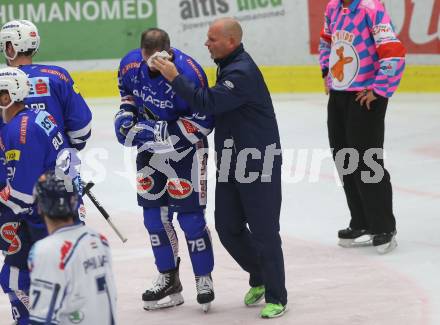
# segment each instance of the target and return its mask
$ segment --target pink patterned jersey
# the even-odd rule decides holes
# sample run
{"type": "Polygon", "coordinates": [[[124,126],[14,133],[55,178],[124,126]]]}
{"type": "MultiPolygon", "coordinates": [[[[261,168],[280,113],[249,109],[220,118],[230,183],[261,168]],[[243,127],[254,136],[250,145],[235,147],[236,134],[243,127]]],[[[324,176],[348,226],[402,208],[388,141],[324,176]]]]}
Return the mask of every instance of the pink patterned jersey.
{"type": "Polygon", "coordinates": [[[343,0],[329,0],[325,14],[325,21],[320,42],[320,63],[323,75],[327,75],[330,88],[334,90],[355,91],[366,89],[372,90],[377,94],[384,97],[391,97],[400,82],[405,65],[405,48],[396,36],[394,28],[384,7],[379,0],[353,0],[347,9],[342,7],[343,0]]]}

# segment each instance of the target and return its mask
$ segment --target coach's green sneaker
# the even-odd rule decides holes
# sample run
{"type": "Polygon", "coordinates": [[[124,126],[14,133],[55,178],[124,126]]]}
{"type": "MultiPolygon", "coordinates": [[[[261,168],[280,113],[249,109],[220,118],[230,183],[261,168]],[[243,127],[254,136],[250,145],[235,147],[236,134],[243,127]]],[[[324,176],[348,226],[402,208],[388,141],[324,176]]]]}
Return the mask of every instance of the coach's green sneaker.
{"type": "Polygon", "coordinates": [[[261,318],[274,318],[282,316],[285,313],[286,309],[286,305],[279,304],[267,303],[265,307],[261,310],[260,315],[261,318]]]}
{"type": "Polygon", "coordinates": [[[265,288],[263,284],[262,286],[252,287],[250,289],[246,294],[244,298],[244,302],[246,306],[252,306],[256,304],[261,301],[264,297],[265,292],[265,288]]]}

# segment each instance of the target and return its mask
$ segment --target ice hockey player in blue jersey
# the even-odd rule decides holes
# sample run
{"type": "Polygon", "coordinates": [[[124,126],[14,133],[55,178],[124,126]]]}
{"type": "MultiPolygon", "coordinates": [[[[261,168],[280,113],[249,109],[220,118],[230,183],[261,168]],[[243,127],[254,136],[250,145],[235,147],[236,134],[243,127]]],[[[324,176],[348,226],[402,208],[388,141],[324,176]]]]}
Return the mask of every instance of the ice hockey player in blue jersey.
{"type": "Polygon", "coordinates": [[[31,87],[30,92],[24,103],[32,109],[47,110],[56,120],[60,129],[64,132],[68,139],[70,147],[80,150],[84,148],[91,134],[91,111],[82,97],[79,93],[72,79],[66,70],[58,66],[48,65],[33,64],[33,56],[38,50],[40,42],[39,34],[36,27],[32,22],[24,20],[15,20],[5,24],[0,31],[0,51],[2,51],[7,61],[8,66],[20,68],[28,75],[31,87]]]}
{"type": "Polygon", "coordinates": [[[0,284],[3,290],[9,297],[11,304],[13,317],[18,324],[28,324],[28,306],[29,274],[27,268],[27,259],[29,250],[33,243],[47,235],[47,231],[38,214],[34,204],[33,189],[40,175],[46,171],[55,168],[58,156],[68,143],[58,126],[53,116],[45,110],[32,110],[25,107],[24,100],[29,93],[30,89],[28,78],[24,72],[16,68],[0,69],[0,106],[4,123],[1,130],[0,143],[0,151],[5,162],[5,169],[0,175],[6,173],[5,185],[0,192],[0,249],[6,252],[4,264],[0,273],[0,284]]]}
{"type": "Polygon", "coordinates": [[[204,216],[206,204],[206,186],[207,136],[212,130],[214,121],[212,117],[194,113],[187,103],[175,94],[171,86],[158,72],[148,66],[149,59],[156,54],[174,61],[181,72],[199,87],[207,86],[207,79],[200,65],[190,57],[177,49],[171,48],[168,33],[153,27],[142,34],[140,48],[130,51],[121,61],[118,74],[121,103],[120,108],[115,117],[115,130],[118,141],[125,146],[137,146],[137,176],[138,204],[143,207],[144,224],[149,234],[159,276],[142,296],[145,310],[151,310],[183,304],[182,287],[179,278],[179,262],[177,237],[172,221],[175,214],[185,235],[196,281],[197,299],[206,313],[214,297],[214,292],[211,274],[214,262],[211,238],[204,216]]]}

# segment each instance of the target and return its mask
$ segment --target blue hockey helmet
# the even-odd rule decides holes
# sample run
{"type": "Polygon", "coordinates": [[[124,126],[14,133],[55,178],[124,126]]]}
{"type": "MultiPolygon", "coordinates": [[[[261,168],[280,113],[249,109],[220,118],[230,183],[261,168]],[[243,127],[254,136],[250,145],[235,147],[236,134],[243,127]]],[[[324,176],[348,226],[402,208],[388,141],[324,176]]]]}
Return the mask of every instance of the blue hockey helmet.
{"type": "Polygon", "coordinates": [[[65,183],[66,179],[62,179],[57,177],[56,173],[52,170],[41,175],[35,187],[34,193],[35,195],[39,213],[41,216],[45,216],[51,219],[67,219],[76,215],[78,206],[79,195],[75,186],[69,186],[69,190],[65,183]]]}

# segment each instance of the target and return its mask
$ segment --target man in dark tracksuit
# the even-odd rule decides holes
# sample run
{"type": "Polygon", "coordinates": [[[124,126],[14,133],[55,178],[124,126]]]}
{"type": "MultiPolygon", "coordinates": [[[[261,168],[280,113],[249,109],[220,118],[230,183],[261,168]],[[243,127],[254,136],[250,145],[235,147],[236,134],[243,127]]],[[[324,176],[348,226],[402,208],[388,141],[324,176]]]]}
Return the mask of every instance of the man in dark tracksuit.
{"type": "Polygon", "coordinates": [[[215,217],[216,228],[223,245],[242,268],[250,274],[250,289],[245,298],[245,305],[254,305],[265,296],[266,305],[259,315],[264,318],[280,317],[286,310],[287,299],[283,255],[281,245],[279,220],[281,203],[281,154],[278,127],[270,95],[262,75],[257,66],[241,44],[242,32],[239,22],[230,18],[223,18],[214,22],[210,27],[206,44],[218,66],[217,81],[213,88],[197,88],[182,75],[179,75],[172,62],[159,59],[155,60],[155,66],[165,78],[172,82],[173,90],[188,102],[191,107],[202,114],[214,114],[216,119],[215,134],[215,147],[217,154],[217,171],[215,217]]]}

